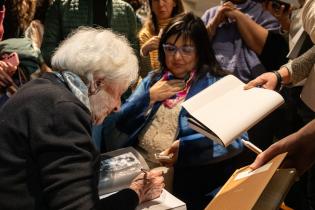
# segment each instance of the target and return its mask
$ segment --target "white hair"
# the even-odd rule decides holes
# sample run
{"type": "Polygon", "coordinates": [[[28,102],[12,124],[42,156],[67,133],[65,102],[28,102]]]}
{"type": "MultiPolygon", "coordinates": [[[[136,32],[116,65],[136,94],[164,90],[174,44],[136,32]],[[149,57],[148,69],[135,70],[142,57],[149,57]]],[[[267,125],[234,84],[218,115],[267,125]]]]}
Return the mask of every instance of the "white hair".
{"type": "Polygon", "coordinates": [[[86,78],[91,74],[98,71],[102,72],[107,80],[123,81],[131,83],[131,82],[136,80],[138,76],[138,61],[133,50],[130,46],[128,41],[122,36],[115,34],[111,31],[106,29],[98,29],[87,27],[80,27],[65,40],[60,45],[54,54],[51,62],[53,69],[61,71],[68,70],[86,78]]]}

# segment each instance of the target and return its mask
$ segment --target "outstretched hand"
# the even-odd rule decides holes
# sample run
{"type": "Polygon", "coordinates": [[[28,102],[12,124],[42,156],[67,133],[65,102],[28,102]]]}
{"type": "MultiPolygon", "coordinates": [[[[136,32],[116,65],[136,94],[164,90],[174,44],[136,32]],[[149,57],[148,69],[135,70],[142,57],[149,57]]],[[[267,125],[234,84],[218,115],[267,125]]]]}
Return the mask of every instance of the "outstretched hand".
{"type": "Polygon", "coordinates": [[[244,88],[245,90],[250,89],[254,87],[258,87],[258,86],[262,87],[266,89],[274,90],[276,88],[277,84],[277,78],[275,74],[271,72],[267,72],[257,77],[256,79],[252,80],[245,85],[244,88]]]}
{"type": "Polygon", "coordinates": [[[288,152],[288,154],[284,161],[282,165],[283,168],[296,168],[299,174],[302,174],[314,164],[315,160],[315,155],[314,157],[315,149],[315,145],[314,141],[315,135],[315,120],[313,120],[297,132],[290,135],[275,143],[263,152],[257,156],[256,160],[251,164],[250,168],[254,169],[254,170],[266,163],[279,154],[283,153],[288,152]]]}
{"type": "Polygon", "coordinates": [[[130,189],[134,190],[138,195],[139,199],[139,203],[154,199],[160,196],[165,185],[164,182],[163,172],[161,171],[148,171],[150,172],[141,173],[133,180],[130,186],[130,189]]]}

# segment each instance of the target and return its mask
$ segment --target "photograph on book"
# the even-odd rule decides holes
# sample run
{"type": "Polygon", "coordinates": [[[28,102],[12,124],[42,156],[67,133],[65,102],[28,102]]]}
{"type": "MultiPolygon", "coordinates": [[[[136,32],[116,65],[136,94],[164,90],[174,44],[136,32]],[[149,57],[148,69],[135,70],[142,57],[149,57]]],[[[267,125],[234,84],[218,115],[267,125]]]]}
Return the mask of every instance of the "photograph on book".
{"type": "Polygon", "coordinates": [[[113,192],[129,185],[131,180],[138,174],[143,166],[139,159],[131,152],[127,152],[116,156],[109,156],[103,155],[100,165],[100,171],[99,188],[101,193],[104,194],[109,192],[113,192]]]}

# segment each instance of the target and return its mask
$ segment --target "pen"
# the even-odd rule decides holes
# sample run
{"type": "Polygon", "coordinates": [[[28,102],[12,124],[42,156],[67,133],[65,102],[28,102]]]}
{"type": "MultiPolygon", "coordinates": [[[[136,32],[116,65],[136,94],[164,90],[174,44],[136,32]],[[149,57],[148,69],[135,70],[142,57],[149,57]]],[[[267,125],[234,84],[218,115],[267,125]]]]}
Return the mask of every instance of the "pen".
{"type": "Polygon", "coordinates": [[[144,179],[143,177],[144,183],[145,186],[147,183],[147,176],[148,170],[147,170],[143,168],[139,169],[142,170],[140,171],[144,173],[144,179]]]}
{"type": "Polygon", "coordinates": [[[257,154],[263,153],[262,152],[262,150],[260,149],[252,143],[243,139],[241,139],[244,145],[245,146],[249,149],[257,154]]]}

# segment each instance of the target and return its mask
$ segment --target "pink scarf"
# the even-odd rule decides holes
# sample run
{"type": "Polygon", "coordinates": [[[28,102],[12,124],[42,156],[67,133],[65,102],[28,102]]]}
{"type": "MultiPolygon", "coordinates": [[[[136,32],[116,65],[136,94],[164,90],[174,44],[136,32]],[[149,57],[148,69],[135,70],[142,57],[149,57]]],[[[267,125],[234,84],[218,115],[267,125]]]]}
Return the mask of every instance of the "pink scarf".
{"type": "MultiPolygon", "coordinates": [[[[190,74],[189,79],[186,81],[186,85],[184,89],[176,93],[176,95],[171,98],[164,100],[163,103],[164,106],[171,109],[172,108],[176,106],[179,102],[185,98],[191,86],[192,81],[195,77],[195,70],[194,70],[190,72],[190,74]]],[[[174,78],[174,76],[168,71],[166,71],[163,76],[163,80],[170,80],[174,78]]]]}

